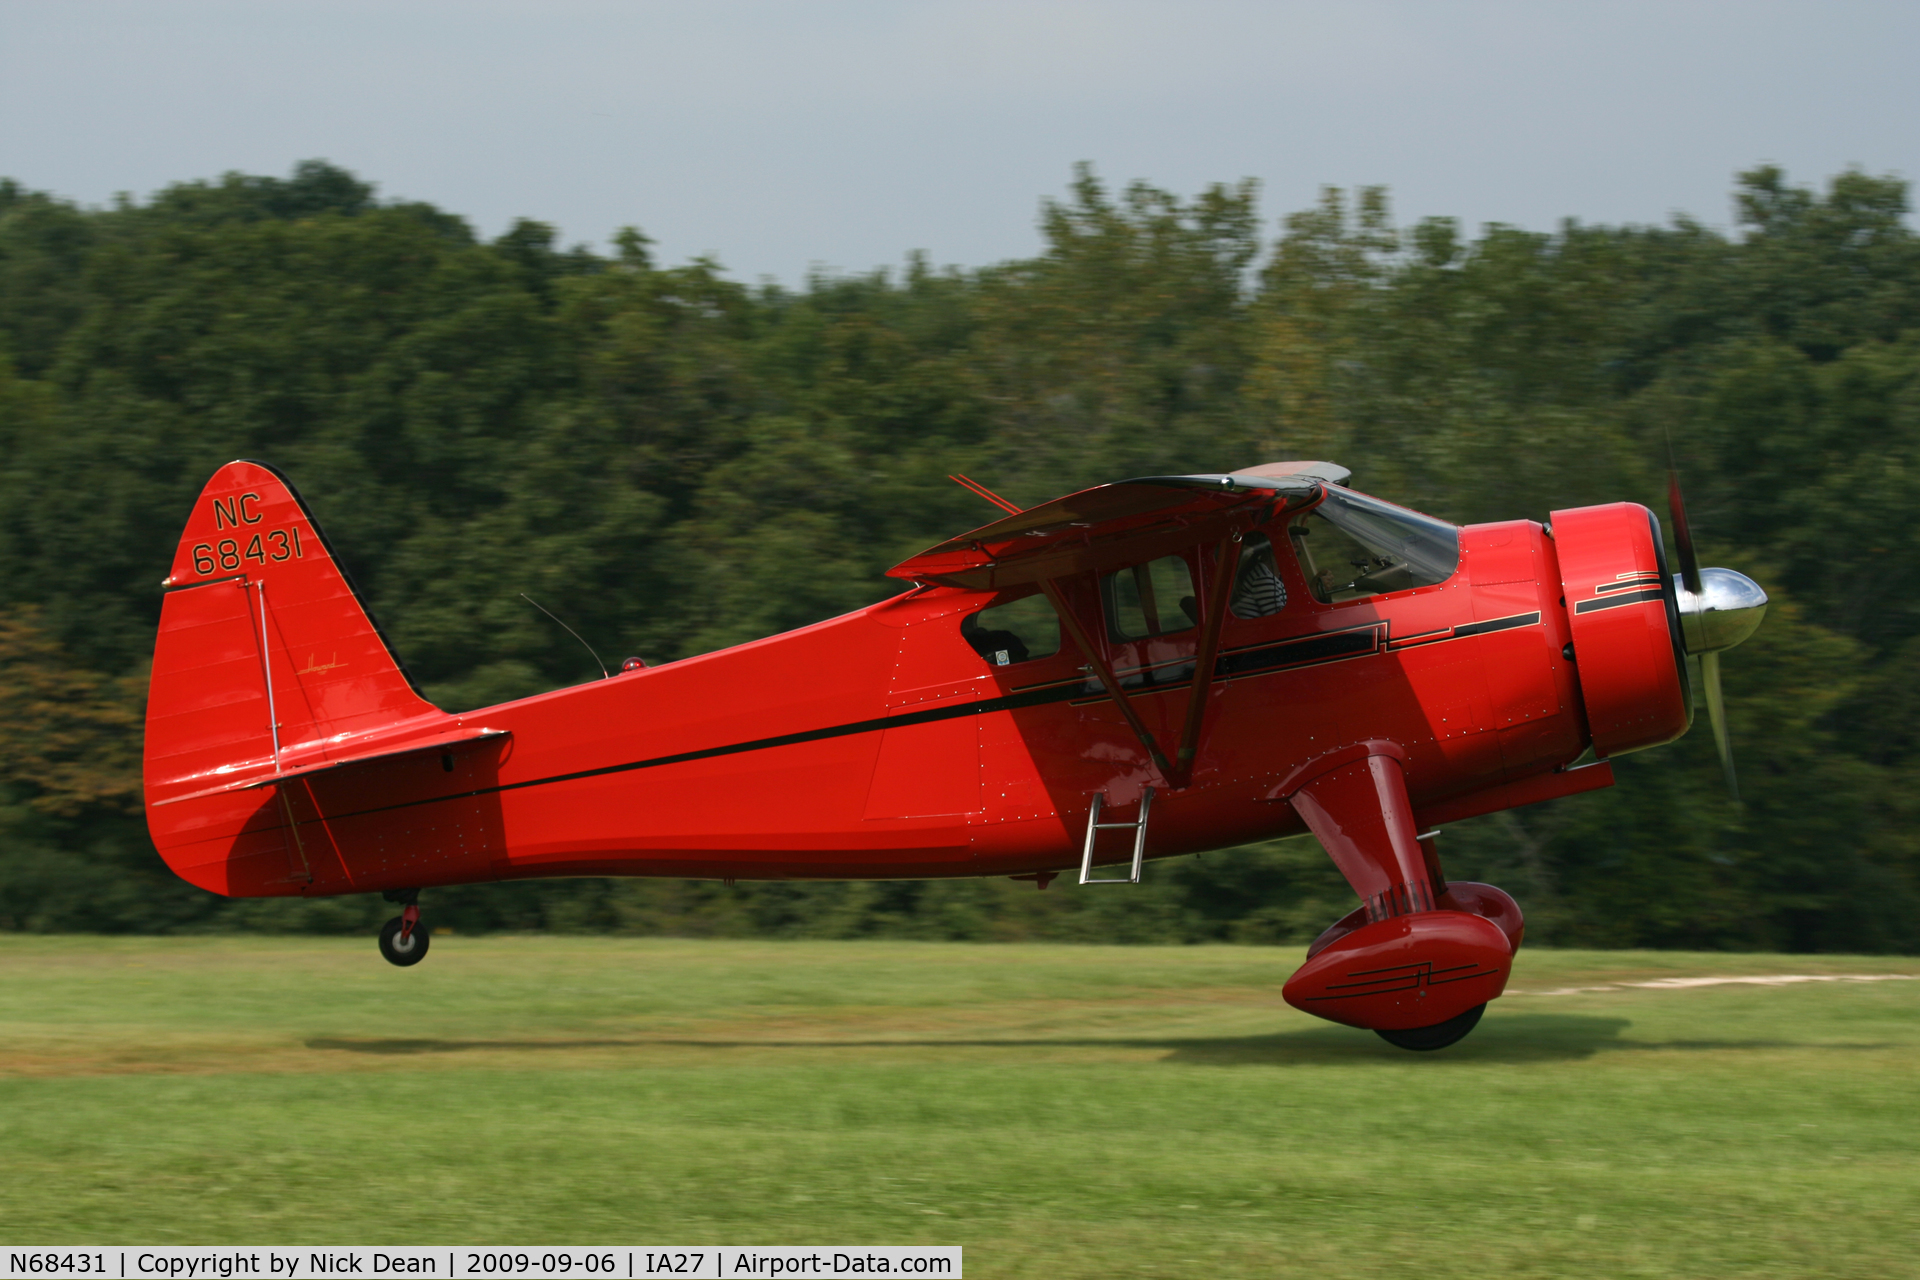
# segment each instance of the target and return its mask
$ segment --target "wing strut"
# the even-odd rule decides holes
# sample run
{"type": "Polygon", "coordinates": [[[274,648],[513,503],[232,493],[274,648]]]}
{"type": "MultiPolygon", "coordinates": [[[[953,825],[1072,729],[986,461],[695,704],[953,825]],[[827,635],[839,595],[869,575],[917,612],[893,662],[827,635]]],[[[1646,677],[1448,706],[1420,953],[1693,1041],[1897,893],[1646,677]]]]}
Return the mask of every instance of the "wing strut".
{"type": "Polygon", "coordinates": [[[1174,770],[1118,681],[1099,649],[1094,645],[1076,615],[1067,605],[1061,593],[1057,580],[1042,578],[1040,584],[1054,610],[1116,704],[1129,726],[1146,749],[1161,777],[1170,783],[1174,777],[1174,770]]]}
{"type": "Polygon", "coordinates": [[[1206,600],[1206,616],[1196,659],[1186,720],[1181,740],[1176,752],[1178,776],[1169,780],[1179,789],[1189,785],[1206,708],[1208,692],[1217,662],[1219,642],[1227,609],[1235,549],[1239,544],[1238,534],[1221,540],[1206,600]]]}

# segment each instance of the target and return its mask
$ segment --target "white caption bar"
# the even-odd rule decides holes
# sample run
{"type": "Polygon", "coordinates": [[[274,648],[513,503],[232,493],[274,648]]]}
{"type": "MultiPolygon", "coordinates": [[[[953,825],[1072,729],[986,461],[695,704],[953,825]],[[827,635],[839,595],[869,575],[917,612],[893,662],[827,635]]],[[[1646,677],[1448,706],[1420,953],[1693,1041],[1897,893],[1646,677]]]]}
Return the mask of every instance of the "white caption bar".
{"type": "Polygon", "coordinates": [[[880,1246],[786,1247],[778,1246],[332,1247],[293,1246],[153,1247],[102,1246],[6,1247],[0,1250],[0,1280],[363,1280],[369,1278],[425,1277],[431,1280],[511,1280],[516,1277],[616,1280],[683,1277],[687,1280],[785,1280],[790,1277],[872,1276],[962,1278],[961,1247],[880,1246]]]}

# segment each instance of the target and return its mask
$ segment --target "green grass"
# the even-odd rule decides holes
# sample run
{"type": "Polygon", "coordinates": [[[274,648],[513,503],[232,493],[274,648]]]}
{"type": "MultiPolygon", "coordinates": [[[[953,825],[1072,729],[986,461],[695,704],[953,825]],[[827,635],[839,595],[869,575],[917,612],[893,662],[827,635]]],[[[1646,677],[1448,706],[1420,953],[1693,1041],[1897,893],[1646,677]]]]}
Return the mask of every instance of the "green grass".
{"type": "Polygon", "coordinates": [[[0,938],[0,1243],[960,1243],[972,1277],[1241,1276],[1904,1276],[1920,1272],[1920,981],[1571,991],[1670,975],[1920,973],[1916,959],[1523,951],[1510,993],[1456,1049],[1420,1056],[1292,1012],[1278,995],[1297,950],[438,937],[422,967],[395,971],[364,940],[0,938]]]}

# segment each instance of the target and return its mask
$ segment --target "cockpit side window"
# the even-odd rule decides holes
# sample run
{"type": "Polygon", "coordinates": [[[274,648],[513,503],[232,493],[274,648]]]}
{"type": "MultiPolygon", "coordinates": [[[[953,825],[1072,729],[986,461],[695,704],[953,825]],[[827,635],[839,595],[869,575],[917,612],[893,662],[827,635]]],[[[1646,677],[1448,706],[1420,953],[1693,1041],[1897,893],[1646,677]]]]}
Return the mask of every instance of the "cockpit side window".
{"type": "Polygon", "coordinates": [[[1443,582],[1457,570],[1460,552],[1458,528],[1440,520],[1330,486],[1322,503],[1291,522],[1288,530],[1303,572],[1316,598],[1325,603],[1338,603],[1443,582]]]}
{"type": "Polygon", "coordinates": [[[961,635],[990,665],[1005,666],[1051,656],[1060,649],[1060,627],[1058,617],[1044,595],[1035,593],[983,609],[965,617],[960,624],[961,635]]]}
{"type": "Polygon", "coordinates": [[[1102,576],[1101,592],[1110,641],[1123,643],[1171,634],[1195,627],[1200,617],[1188,563],[1180,556],[1168,556],[1102,576]]]}

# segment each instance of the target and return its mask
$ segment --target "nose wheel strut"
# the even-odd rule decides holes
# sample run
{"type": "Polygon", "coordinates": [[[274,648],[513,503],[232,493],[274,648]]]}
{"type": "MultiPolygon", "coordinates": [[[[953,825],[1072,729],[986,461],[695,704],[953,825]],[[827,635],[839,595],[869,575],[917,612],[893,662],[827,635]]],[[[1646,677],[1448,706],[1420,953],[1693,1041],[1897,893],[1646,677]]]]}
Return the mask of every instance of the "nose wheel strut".
{"type": "Polygon", "coordinates": [[[404,967],[416,964],[425,957],[429,946],[428,932],[419,926],[420,910],[417,903],[418,889],[383,892],[386,901],[404,904],[402,914],[386,923],[380,931],[378,938],[380,953],[391,964],[404,967]]]}

